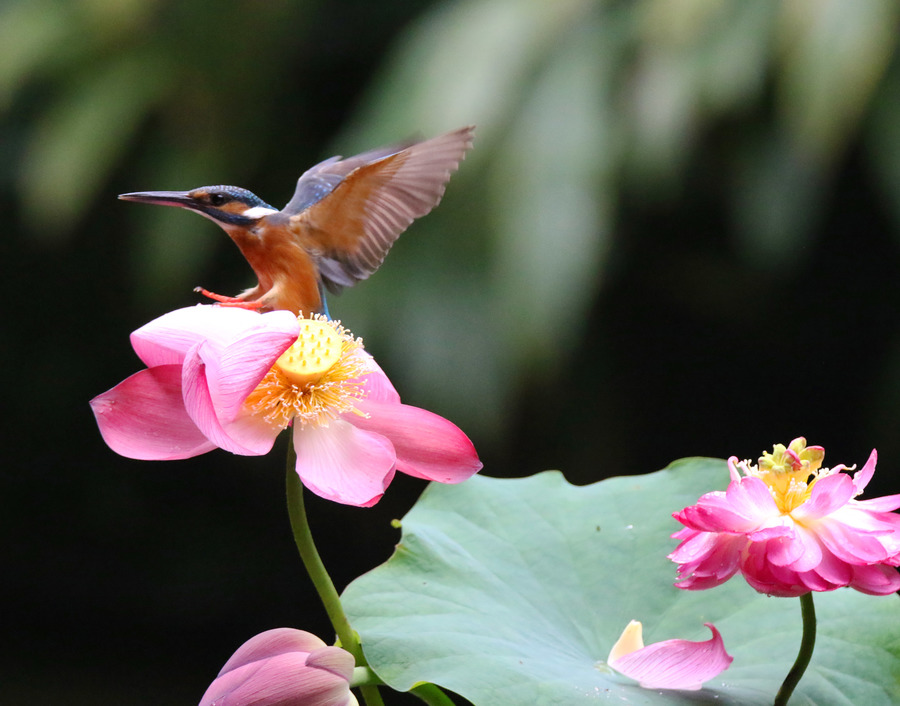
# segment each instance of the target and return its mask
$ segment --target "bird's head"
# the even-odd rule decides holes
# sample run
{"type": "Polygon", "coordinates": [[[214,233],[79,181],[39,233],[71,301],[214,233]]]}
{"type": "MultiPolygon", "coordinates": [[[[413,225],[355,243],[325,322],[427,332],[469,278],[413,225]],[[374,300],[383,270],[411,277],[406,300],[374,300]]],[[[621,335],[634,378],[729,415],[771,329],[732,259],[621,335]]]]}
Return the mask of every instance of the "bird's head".
{"type": "Polygon", "coordinates": [[[249,228],[253,226],[261,219],[278,211],[248,190],[236,186],[218,185],[201,187],[186,191],[164,191],[134,192],[119,195],[119,199],[136,202],[180,207],[194,211],[214,221],[224,228],[229,226],[249,228]]]}

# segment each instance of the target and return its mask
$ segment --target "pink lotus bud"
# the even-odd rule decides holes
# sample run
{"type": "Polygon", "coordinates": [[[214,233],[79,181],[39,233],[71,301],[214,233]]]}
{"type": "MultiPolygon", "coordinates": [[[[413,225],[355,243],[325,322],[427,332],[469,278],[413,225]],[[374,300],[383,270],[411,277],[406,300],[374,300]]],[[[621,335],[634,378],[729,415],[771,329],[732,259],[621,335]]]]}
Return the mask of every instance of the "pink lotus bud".
{"type": "Polygon", "coordinates": [[[354,669],[354,659],[349,653],[338,647],[328,646],[316,636],[306,632],[289,628],[280,628],[263,632],[244,643],[226,663],[201,700],[200,706],[357,706],[358,702],[349,689],[349,681],[354,669]]]}

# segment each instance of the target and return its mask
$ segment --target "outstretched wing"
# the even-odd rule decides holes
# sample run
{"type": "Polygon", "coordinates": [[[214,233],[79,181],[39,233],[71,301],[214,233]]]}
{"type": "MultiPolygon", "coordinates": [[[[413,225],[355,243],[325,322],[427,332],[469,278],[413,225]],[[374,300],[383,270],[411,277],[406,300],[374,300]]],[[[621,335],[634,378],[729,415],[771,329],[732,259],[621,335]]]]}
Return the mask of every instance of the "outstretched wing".
{"type": "Polygon", "coordinates": [[[469,126],[435,138],[405,146],[396,146],[378,149],[344,160],[334,157],[311,168],[300,178],[295,194],[282,213],[288,216],[291,229],[300,239],[304,247],[316,255],[323,282],[334,292],[370,276],[378,268],[395,240],[416,218],[426,215],[441,201],[447,182],[472,144],[474,126],[469,126]]]}

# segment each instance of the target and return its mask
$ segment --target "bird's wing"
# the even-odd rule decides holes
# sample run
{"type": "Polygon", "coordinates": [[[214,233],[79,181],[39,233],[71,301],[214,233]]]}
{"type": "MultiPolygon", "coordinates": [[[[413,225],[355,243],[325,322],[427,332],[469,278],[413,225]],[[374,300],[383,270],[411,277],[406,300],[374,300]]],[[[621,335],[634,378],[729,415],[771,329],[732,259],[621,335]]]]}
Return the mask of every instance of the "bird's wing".
{"type": "Polygon", "coordinates": [[[282,213],[288,216],[291,229],[308,249],[316,255],[323,280],[333,292],[370,276],[378,268],[395,240],[415,219],[428,213],[441,201],[446,183],[472,144],[474,127],[469,126],[426,141],[419,142],[399,149],[395,146],[372,151],[341,161],[334,157],[308,170],[300,179],[294,196],[282,213]]]}
{"type": "Polygon", "coordinates": [[[334,156],[317,164],[309,169],[299,178],[294,195],[287,205],[282,209],[282,213],[290,215],[296,215],[330,194],[343,178],[343,176],[328,170],[341,163],[341,156],[334,156]]]}

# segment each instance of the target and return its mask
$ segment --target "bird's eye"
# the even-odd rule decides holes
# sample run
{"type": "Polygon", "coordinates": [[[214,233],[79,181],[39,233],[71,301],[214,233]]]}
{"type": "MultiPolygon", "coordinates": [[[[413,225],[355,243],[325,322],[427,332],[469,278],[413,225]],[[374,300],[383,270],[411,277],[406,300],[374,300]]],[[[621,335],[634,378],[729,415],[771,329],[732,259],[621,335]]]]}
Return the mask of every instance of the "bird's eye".
{"type": "Polygon", "coordinates": [[[228,201],[228,197],[224,194],[220,193],[211,193],[209,196],[209,200],[212,206],[222,206],[228,201]]]}

